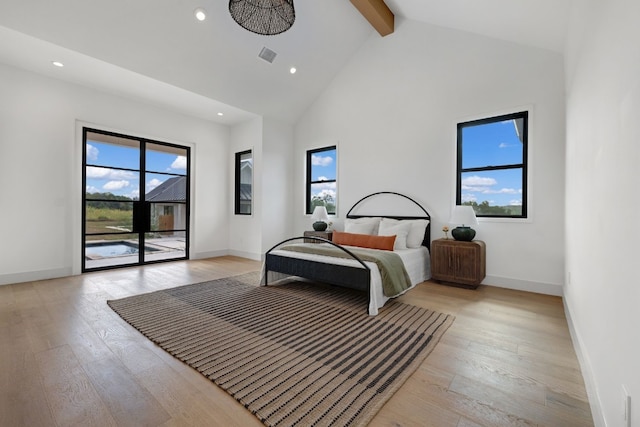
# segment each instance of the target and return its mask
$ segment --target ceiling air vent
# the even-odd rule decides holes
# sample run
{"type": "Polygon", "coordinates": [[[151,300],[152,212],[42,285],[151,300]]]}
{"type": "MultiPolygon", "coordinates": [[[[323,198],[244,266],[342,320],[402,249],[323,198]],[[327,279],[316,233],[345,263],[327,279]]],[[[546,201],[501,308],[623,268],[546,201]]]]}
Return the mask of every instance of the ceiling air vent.
{"type": "Polygon", "coordinates": [[[272,63],[277,55],[276,52],[273,51],[265,47],[263,47],[258,56],[262,59],[270,63],[272,63]]]}

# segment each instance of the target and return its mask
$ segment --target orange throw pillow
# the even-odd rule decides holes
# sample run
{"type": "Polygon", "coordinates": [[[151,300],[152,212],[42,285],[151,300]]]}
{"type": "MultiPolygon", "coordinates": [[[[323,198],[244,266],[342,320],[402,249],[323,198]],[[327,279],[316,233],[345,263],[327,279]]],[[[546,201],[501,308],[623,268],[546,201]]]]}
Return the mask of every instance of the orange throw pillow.
{"type": "Polygon", "coordinates": [[[337,244],[375,249],[393,251],[396,235],[386,236],[382,236],[362,234],[350,233],[334,231],[332,237],[332,241],[337,244]]]}

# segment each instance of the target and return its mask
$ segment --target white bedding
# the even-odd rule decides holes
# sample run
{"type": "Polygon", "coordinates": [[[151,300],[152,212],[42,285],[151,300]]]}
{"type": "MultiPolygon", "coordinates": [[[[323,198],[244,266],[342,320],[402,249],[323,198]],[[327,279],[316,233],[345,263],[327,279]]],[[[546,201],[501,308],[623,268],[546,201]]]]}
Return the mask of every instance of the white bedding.
{"type": "MultiPolygon", "coordinates": [[[[393,252],[399,255],[411,280],[412,287],[402,292],[403,294],[416,285],[430,278],[430,258],[428,249],[424,247],[407,249],[395,250],[393,252]]],[[[365,261],[371,272],[369,311],[369,315],[377,315],[379,310],[390,298],[384,295],[382,287],[382,282],[379,269],[375,263],[365,261]]],[[[328,256],[282,250],[273,250],[271,254],[290,257],[324,262],[332,264],[351,266],[363,268],[359,262],[352,259],[340,258],[328,256]]],[[[354,248],[349,246],[344,246],[347,248],[354,248]]]]}

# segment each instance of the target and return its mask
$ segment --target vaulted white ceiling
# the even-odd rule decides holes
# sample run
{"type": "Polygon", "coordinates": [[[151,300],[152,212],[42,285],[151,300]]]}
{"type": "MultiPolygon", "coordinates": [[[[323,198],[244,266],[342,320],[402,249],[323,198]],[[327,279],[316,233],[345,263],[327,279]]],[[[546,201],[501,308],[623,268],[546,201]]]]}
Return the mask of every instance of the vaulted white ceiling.
{"type": "MultiPolygon", "coordinates": [[[[229,15],[227,0],[113,0],[100,2],[93,0],[10,0],[0,2],[0,62],[135,99],[139,99],[219,122],[233,124],[257,114],[292,122],[307,108],[369,37],[380,37],[348,0],[296,0],[296,22],[290,30],[277,36],[262,36],[248,32],[236,24],[229,15]],[[272,64],[258,58],[258,54],[264,46],[278,53],[272,64]],[[209,16],[202,22],[196,21],[192,12],[199,7],[205,8],[209,16]],[[52,67],[54,59],[66,63],[64,68],[52,67]],[[291,67],[298,68],[295,74],[288,73],[291,67]]],[[[571,0],[385,0],[396,16],[396,28],[405,18],[457,29],[562,53],[571,0]]]]}

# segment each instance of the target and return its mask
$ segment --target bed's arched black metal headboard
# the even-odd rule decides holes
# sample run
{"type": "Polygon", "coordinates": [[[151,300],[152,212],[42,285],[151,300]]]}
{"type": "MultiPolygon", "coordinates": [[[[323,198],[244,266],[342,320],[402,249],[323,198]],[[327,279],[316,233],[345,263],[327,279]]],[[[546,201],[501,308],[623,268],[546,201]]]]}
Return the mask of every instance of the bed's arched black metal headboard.
{"type": "Polygon", "coordinates": [[[362,198],[352,205],[346,215],[346,218],[354,219],[368,217],[382,217],[400,220],[425,219],[430,221],[426,228],[424,239],[422,245],[430,249],[430,230],[431,226],[430,215],[426,209],[420,204],[411,198],[403,194],[389,191],[380,191],[368,195],[362,198]],[[398,215],[362,214],[352,214],[355,208],[366,200],[379,195],[388,195],[397,196],[408,200],[417,206],[425,215],[410,216],[398,215]]]}

